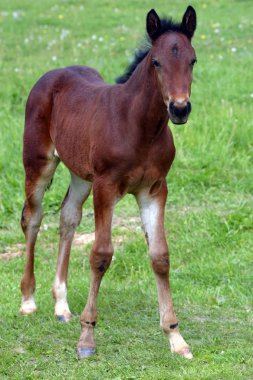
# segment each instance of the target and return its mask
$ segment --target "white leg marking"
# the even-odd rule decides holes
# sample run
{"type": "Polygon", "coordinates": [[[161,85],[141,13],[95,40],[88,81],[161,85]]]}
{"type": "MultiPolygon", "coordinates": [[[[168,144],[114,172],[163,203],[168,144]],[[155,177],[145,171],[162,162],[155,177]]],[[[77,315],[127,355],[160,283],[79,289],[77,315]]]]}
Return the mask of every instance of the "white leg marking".
{"type": "Polygon", "coordinates": [[[30,298],[26,298],[22,297],[21,307],[19,311],[22,314],[27,315],[25,314],[30,314],[34,313],[37,309],[34,298],[34,296],[32,295],[28,297],[30,298]]]}
{"type": "Polygon", "coordinates": [[[58,316],[64,316],[66,321],[71,319],[71,314],[67,301],[67,288],[65,282],[60,282],[58,278],[59,277],[56,277],[53,289],[54,295],[56,301],[55,306],[55,315],[58,316]]]}
{"type": "Polygon", "coordinates": [[[159,215],[159,205],[157,201],[158,200],[153,199],[147,194],[143,193],[139,198],[139,203],[141,215],[141,219],[148,243],[150,245],[152,244],[155,237],[156,228],[157,226],[157,222],[159,215]]]}

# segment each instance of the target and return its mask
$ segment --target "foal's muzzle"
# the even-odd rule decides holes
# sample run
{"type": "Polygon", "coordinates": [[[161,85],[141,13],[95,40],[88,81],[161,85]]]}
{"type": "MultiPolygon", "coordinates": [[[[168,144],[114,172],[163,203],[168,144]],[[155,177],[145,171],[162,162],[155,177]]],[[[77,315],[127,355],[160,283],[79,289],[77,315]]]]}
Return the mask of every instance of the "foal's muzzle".
{"type": "Polygon", "coordinates": [[[190,114],[191,110],[191,104],[189,101],[181,102],[171,101],[169,104],[168,111],[170,118],[174,124],[183,124],[187,122],[189,114],[190,114]]]}

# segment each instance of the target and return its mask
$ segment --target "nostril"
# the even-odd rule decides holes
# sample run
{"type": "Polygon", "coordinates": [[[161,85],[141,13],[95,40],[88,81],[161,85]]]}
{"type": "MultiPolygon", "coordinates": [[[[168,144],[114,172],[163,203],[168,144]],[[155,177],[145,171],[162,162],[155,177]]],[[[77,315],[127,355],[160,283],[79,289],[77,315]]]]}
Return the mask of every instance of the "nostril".
{"type": "Polygon", "coordinates": [[[172,114],[174,111],[174,107],[175,109],[174,104],[174,102],[172,102],[174,101],[170,102],[169,106],[169,110],[172,114]]]}
{"type": "Polygon", "coordinates": [[[190,113],[192,109],[191,104],[188,100],[187,105],[187,112],[190,113]]]}

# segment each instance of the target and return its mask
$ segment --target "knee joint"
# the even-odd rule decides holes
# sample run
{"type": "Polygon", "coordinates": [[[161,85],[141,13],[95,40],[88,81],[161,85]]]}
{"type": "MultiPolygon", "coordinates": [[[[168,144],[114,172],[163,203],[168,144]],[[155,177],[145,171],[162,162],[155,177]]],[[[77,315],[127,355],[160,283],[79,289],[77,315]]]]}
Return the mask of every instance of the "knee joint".
{"type": "Polygon", "coordinates": [[[62,225],[71,226],[75,226],[75,227],[79,225],[82,217],[82,212],[79,210],[65,210],[63,207],[61,214],[61,223],[62,225]]]}
{"type": "Polygon", "coordinates": [[[73,214],[68,214],[63,211],[65,210],[62,210],[60,225],[60,233],[61,237],[66,238],[67,238],[73,234],[76,228],[80,223],[81,219],[81,212],[77,212],[73,214]]]}
{"type": "Polygon", "coordinates": [[[21,217],[21,221],[20,221],[23,232],[26,233],[26,231],[28,227],[33,229],[33,230],[37,231],[39,230],[42,218],[42,211],[41,207],[33,208],[30,207],[25,204],[22,211],[21,217]]]}
{"type": "Polygon", "coordinates": [[[151,255],[151,261],[154,272],[158,274],[163,275],[168,274],[169,270],[169,256],[167,250],[166,252],[155,255],[151,255]]]}
{"type": "Polygon", "coordinates": [[[60,235],[62,239],[68,239],[72,237],[77,226],[77,224],[75,223],[61,223],[60,230],[60,235]]]}
{"type": "Polygon", "coordinates": [[[97,272],[104,273],[108,268],[111,262],[113,254],[113,248],[111,247],[106,248],[108,249],[102,249],[104,250],[98,249],[94,250],[93,248],[90,258],[90,264],[93,270],[95,270],[97,272]]]}

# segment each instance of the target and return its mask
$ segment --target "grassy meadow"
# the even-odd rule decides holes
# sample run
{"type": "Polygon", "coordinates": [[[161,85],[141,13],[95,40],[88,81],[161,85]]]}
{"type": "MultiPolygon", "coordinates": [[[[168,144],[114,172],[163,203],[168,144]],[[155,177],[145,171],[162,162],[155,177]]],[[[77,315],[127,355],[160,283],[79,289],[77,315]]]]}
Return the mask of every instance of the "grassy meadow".
{"type": "Polygon", "coordinates": [[[146,14],[153,6],[159,14],[170,15],[180,20],[189,2],[181,0],[176,1],[62,0],[24,1],[18,0],[1,0],[0,5],[0,270],[1,286],[0,309],[0,379],[81,379],[128,380],[132,379],[153,380],[222,380],[253,379],[253,306],[252,302],[253,274],[252,254],[253,236],[253,2],[249,0],[195,0],[191,2],[197,11],[198,25],[193,44],[197,52],[198,62],[194,69],[192,96],[193,111],[187,126],[171,126],[178,154],[168,177],[169,194],[166,213],[166,228],[171,254],[171,284],[174,303],[183,336],[192,348],[195,360],[189,361],[170,354],[167,341],[159,327],[156,288],[141,228],[136,203],[130,195],[117,205],[114,221],[113,238],[115,245],[115,257],[101,285],[98,323],[95,334],[98,350],[97,356],[81,362],[76,358],[75,347],[80,334],[79,316],[86,302],[89,284],[89,267],[88,258],[94,230],[92,197],[85,203],[82,222],[78,229],[70,263],[68,300],[74,319],[68,324],[61,324],[54,319],[51,292],[57,257],[59,206],[68,186],[69,174],[64,165],[59,166],[52,186],[44,198],[44,217],[38,240],[35,267],[37,283],[36,299],[38,308],[36,315],[23,317],[18,314],[21,297],[19,286],[24,266],[24,239],[19,223],[24,197],[24,175],[22,165],[22,141],[25,102],[32,86],[43,73],[51,69],[76,64],[83,64],[96,68],[110,84],[122,73],[143,38],[146,14]]]}

